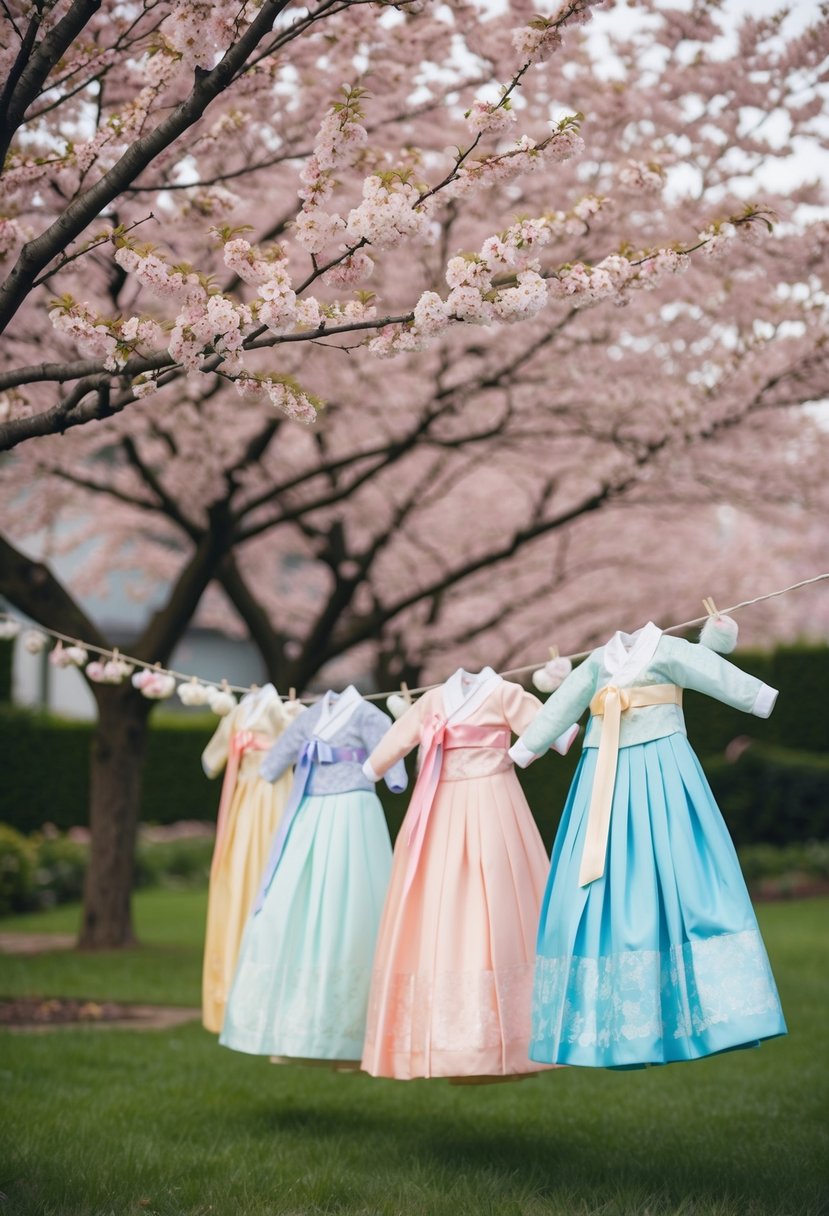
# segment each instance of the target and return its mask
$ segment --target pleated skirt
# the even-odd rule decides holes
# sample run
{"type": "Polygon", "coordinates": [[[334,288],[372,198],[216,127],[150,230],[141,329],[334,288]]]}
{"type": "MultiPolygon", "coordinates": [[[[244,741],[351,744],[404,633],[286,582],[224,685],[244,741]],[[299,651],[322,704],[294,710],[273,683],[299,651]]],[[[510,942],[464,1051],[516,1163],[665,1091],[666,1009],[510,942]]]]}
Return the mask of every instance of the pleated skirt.
{"type": "Polygon", "coordinates": [[[362,791],[308,796],[301,802],[261,911],[251,917],[246,928],[220,1041],[223,1045],[245,1053],[311,1060],[360,1060],[374,948],[391,866],[391,845],[382,806],[373,791],[362,791]]]}
{"type": "Polygon", "coordinates": [[[679,734],[620,749],[611,815],[605,874],[584,888],[578,878],[598,749],[584,749],[559,827],[540,918],[533,997],[531,1057],[537,1061],[600,1067],[627,1068],[699,1058],[787,1033],[770,965],[729,833],[697,759],[684,735],[679,734]]]}
{"type": "Polygon", "coordinates": [[[363,1067],[371,1075],[405,1079],[421,1077],[502,1077],[539,1071],[528,1058],[535,935],[548,864],[546,851],[513,770],[487,776],[443,782],[438,786],[412,886],[404,893],[409,857],[407,820],[397,837],[390,885],[380,930],[370,997],[363,1067]]]}
{"type": "Polygon", "coordinates": [[[291,787],[290,773],[272,784],[257,776],[261,755],[255,753],[243,759],[242,768],[228,807],[225,833],[211,867],[202,978],[202,1021],[207,1029],[218,1034],[222,1027],[227,999],[236,967],[242,937],[270,851],[271,841],[280,821],[291,787]]]}

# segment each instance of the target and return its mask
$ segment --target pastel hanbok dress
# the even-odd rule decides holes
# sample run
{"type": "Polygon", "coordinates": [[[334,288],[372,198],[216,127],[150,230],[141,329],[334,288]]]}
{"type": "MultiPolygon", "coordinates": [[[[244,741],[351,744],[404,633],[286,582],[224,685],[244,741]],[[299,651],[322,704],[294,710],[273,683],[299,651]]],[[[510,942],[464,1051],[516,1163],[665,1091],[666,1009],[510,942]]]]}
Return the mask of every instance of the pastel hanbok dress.
{"type": "Polygon", "coordinates": [[[591,709],[582,755],[559,826],[539,926],[533,1004],[532,1060],[562,1064],[625,1068],[700,1058],[787,1033],[771,969],[730,836],[686,733],[681,705],[683,688],[694,689],[735,708],[767,718],[777,692],[703,646],[665,635],[651,622],[632,635],[618,633],[589,656],[552,695],[511,751],[522,766],[542,752],[564,724],[591,709]]]}
{"type": "Polygon", "coordinates": [[[202,1015],[204,1027],[216,1034],[221,1030],[226,1001],[236,966],[241,939],[290,790],[290,775],[274,784],[262,778],[259,771],[263,756],[292,719],[292,712],[284,705],[272,683],[245,696],[232,712],[222,718],[201,759],[206,776],[214,778],[224,769],[215,843],[210,873],[202,984],[202,1015]]]}
{"type": "MultiPolygon", "coordinates": [[[[421,751],[419,777],[395,846],[392,875],[378,938],[362,1067],[372,1075],[402,1079],[444,1077],[457,1079],[518,1077],[539,1069],[528,1060],[535,932],[548,864],[548,856],[507,753],[511,734],[525,729],[541,705],[535,697],[486,668],[475,676],[459,669],[443,687],[426,692],[393,726],[369,758],[364,771],[378,778],[419,744],[421,751]]],[[[575,734],[574,727],[557,745],[565,751],[575,734]]]]}
{"type": "MultiPolygon", "coordinates": [[[[351,687],[340,695],[329,692],[289,727],[265,758],[260,772],[268,780],[278,781],[297,762],[290,801],[274,841],[256,907],[246,929],[220,1042],[238,1052],[309,1061],[359,1062],[365,1028],[366,1007],[376,936],[391,866],[391,846],[384,813],[371,781],[362,774],[362,763],[390,725],[390,718],[351,687]]],[[[393,791],[403,791],[408,780],[402,762],[391,767],[386,782],[393,791]]]]}

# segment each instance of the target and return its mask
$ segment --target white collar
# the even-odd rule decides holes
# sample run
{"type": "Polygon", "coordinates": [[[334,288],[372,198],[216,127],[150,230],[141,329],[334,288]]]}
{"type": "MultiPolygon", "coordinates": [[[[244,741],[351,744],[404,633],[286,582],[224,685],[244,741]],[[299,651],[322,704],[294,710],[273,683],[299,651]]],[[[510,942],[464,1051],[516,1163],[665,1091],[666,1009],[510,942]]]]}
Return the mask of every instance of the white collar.
{"type": "Polygon", "coordinates": [[[602,662],[605,670],[619,683],[632,679],[650,663],[663,632],[652,622],[648,622],[645,626],[631,634],[625,634],[618,630],[603,648],[602,662]]]}
{"type": "Polygon", "coordinates": [[[441,691],[446,716],[458,722],[469,717],[488,696],[501,679],[490,667],[485,667],[477,674],[469,673],[460,667],[445,683],[441,691]]]}
{"type": "Polygon", "coordinates": [[[323,697],[321,710],[313,733],[322,740],[329,741],[344,727],[362,701],[361,695],[353,685],[349,685],[341,694],[337,694],[331,690],[327,691],[323,697]]]}
{"type": "Polygon", "coordinates": [[[270,682],[258,689],[244,695],[240,703],[240,709],[239,720],[241,725],[248,726],[255,718],[266,702],[273,697],[280,700],[275,686],[270,682]]]}

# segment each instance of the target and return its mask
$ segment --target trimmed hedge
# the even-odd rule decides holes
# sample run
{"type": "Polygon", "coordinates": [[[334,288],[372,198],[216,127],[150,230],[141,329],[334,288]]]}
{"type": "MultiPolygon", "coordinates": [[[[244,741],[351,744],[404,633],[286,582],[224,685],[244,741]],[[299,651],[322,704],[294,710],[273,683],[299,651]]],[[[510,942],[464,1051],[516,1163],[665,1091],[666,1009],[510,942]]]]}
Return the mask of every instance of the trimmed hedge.
{"type": "MultiPolygon", "coordinates": [[[[0,738],[2,742],[4,772],[0,787],[0,820],[27,834],[52,822],[60,831],[88,823],[89,757],[93,723],[63,719],[9,706],[0,706],[0,738]]],[[[212,714],[178,719],[168,718],[150,729],[141,816],[145,822],[168,823],[183,820],[210,820],[216,817],[221,781],[209,781],[201,771],[200,754],[217,725],[212,714]]]]}
{"type": "Polygon", "coordinates": [[[12,688],[12,664],[14,643],[12,639],[0,639],[0,704],[10,703],[12,688]]]}
{"type": "Polygon", "coordinates": [[[751,746],[733,763],[720,759],[709,762],[705,768],[716,799],[723,812],[735,843],[762,842],[781,846],[796,841],[829,841],[829,756],[774,747],[751,746]]]}
{"type": "MultiPolygon", "coordinates": [[[[691,741],[705,768],[736,843],[829,839],[829,762],[814,754],[829,750],[829,719],[823,707],[824,690],[829,682],[829,647],[790,648],[770,654],[741,653],[736,663],[782,691],[771,719],[755,719],[695,693],[686,693],[685,712],[691,741]],[[735,737],[753,741],[735,764],[725,761],[724,751],[735,737]]],[[[3,744],[4,770],[0,788],[0,820],[29,834],[48,821],[62,830],[87,822],[89,744],[93,726],[0,705],[0,736],[3,744]]],[[[208,781],[201,772],[200,755],[217,724],[213,715],[176,716],[160,713],[152,718],[141,813],[144,822],[169,823],[186,819],[215,820],[221,781],[208,781]]],[[[549,756],[519,774],[546,843],[550,847],[578,758],[578,744],[568,757],[549,756]]],[[[378,789],[394,837],[405,812],[408,798],[389,794],[382,782],[378,789]]]]}
{"type": "MultiPolygon", "coordinates": [[[[767,842],[778,846],[805,841],[829,841],[829,757],[755,743],[749,746],[734,763],[720,757],[705,759],[703,766],[718,805],[722,812],[736,846],[767,842]]],[[[549,756],[518,773],[547,847],[551,848],[578,759],[578,753],[564,758],[549,756]]]]}

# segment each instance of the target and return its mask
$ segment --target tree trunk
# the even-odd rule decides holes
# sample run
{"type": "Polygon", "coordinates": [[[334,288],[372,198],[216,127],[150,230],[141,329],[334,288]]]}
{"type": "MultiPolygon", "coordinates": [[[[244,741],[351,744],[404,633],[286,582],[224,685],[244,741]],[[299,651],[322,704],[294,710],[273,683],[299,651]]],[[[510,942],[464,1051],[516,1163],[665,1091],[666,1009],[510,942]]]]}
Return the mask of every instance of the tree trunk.
{"type": "Polygon", "coordinates": [[[92,740],[89,820],[90,834],[90,853],[84,888],[83,921],[78,945],[85,949],[119,948],[135,944],[131,908],[135,846],[140,809],[147,736],[147,717],[152,704],[128,685],[95,690],[100,715],[92,740]]]}

